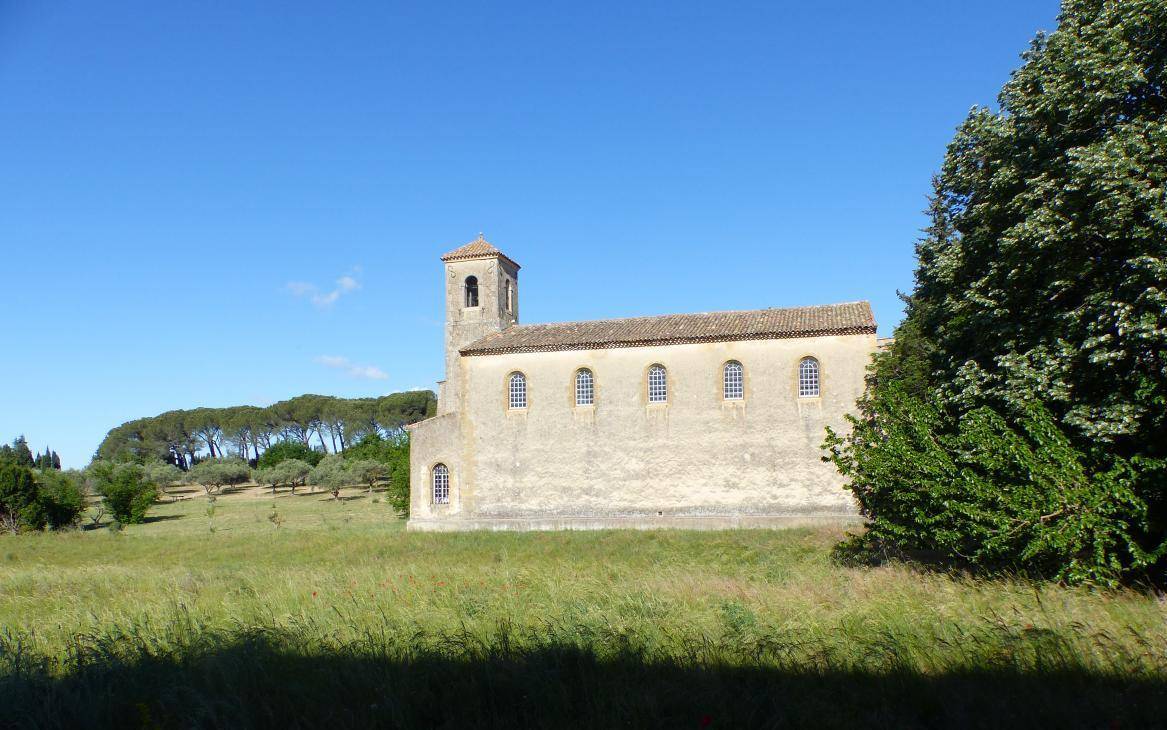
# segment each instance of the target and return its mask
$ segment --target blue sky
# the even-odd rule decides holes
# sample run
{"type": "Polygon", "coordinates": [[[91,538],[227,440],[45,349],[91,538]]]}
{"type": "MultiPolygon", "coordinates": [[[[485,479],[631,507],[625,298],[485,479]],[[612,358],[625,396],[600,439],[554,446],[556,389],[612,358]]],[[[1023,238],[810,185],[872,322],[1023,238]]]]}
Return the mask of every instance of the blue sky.
{"type": "Polygon", "coordinates": [[[991,104],[1035,32],[1055,26],[1057,4],[1051,0],[963,2],[569,3],[220,2],[192,3],[0,0],[0,300],[8,333],[0,367],[0,440],[25,433],[35,450],[50,444],[69,466],[83,466],[109,427],[173,408],[267,403],[306,392],[361,397],[432,385],[442,376],[441,254],[482,232],[523,266],[520,282],[523,321],[533,322],[870,300],[885,336],[902,317],[895,291],[911,289],[914,248],[930,182],[954,129],[974,104],[991,104]]]}

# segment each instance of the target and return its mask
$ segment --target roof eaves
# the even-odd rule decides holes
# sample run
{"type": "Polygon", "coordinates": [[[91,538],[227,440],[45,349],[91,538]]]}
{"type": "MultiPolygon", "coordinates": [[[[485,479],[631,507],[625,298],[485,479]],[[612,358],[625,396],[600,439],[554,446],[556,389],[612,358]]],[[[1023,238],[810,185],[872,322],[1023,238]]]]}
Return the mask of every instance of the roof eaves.
{"type": "Polygon", "coordinates": [[[540,345],[521,345],[498,347],[479,347],[474,343],[458,352],[464,356],[481,356],[543,352],[611,349],[738,341],[756,341],[778,339],[791,339],[832,336],[875,334],[877,329],[873,324],[838,328],[828,328],[798,331],[738,333],[670,338],[561,343],[540,345]]]}

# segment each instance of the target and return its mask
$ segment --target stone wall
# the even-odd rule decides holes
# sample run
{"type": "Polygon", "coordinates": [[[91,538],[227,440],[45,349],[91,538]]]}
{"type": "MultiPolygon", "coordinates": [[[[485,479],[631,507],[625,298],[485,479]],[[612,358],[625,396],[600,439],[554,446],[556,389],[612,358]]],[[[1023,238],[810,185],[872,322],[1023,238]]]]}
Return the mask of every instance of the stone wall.
{"type": "Polygon", "coordinates": [[[854,519],[855,507],[833,467],[820,459],[825,425],[841,429],[863,390],[865,369],[877,344],[873,334],[468,357],[456,359],[456,378],[462,385],[446,416],[414,426],[412,529],[648,527],[656,526],[721,527],[797,524],[854,519]],[[821,369],[821,397],[800,399],[797,389],[798,364],[805,355],[817,358],[821,369]],[[741,402],[722,399],[722,367],[732,359],[745,366],[745,398],[741,402]],[[451,468],[451,498],[449,506],[431,505],[430,468],[441,461],[451,468]],[[668,368],[669,399],[665,405],[647,402],[647,369],[656,362],[668,368]],[[590,368],[595,380],[595,406],[575,406],[574,375],[579,368],[590,368]],[[516,370],[527,375],[528,408],[508,409],[507,379],[516,370]]]}
{"type": "Polygon", "coordinates": [[[460,349],[486,336],[510,327],[518,320],[518,269],[504,259],[486,258],[445,263],[446,355],[446,379],[441,386],[442,396],[439,400],[439,413],[450,413],[460,403],[462,386],[459,367],[460,349]],[[465,281],[471,275],[478,280],[479,307],[465,307],[465,281]],[[505,299],[506,283],[509,279],[514,289],[510,310],[505,299]]]}

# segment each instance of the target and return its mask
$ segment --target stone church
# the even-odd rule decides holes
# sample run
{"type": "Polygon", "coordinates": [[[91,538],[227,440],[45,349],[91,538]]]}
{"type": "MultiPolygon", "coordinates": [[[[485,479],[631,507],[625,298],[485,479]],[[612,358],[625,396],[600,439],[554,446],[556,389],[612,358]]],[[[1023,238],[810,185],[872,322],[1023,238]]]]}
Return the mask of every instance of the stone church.
{"type": "Polygon", "coordinates": [[[689,527],[698,528],[784,526],[853,519],[856,507],[832,466],[820,459],[825,426],[841,429],[864,388],[865,369],[877,346],[874,316],[867,301],[818,306],[527,325],[519,324],[519,265],[481,237],[443,256],[446,311],[446,379],[441,382],[437,416],[411,426],[411,530],[689,527]]]}

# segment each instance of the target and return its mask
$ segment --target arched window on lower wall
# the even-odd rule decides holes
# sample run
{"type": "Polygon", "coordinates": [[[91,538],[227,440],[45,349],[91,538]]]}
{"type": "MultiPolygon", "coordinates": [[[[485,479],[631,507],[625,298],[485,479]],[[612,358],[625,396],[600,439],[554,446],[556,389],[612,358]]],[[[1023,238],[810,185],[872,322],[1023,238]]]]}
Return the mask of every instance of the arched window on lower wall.
{"type": "Polygon", "coordinates": [[[436,464],[432,470],[432,495],[433,503],[443,505],[449,503],[449,471],[447,466],[443,464],[436,464]]]}

